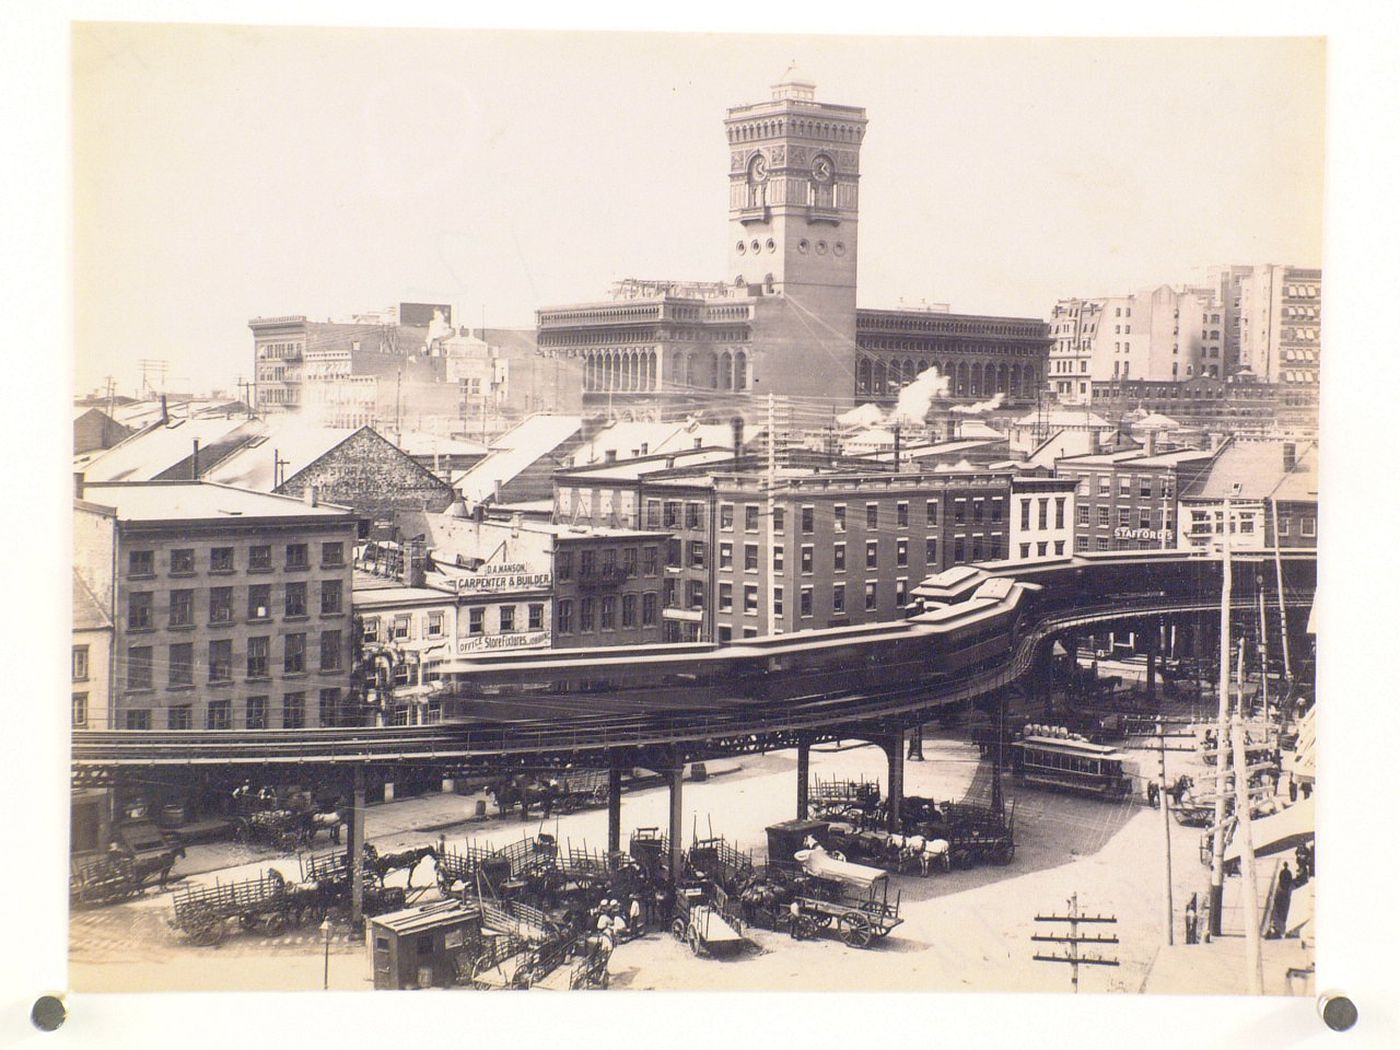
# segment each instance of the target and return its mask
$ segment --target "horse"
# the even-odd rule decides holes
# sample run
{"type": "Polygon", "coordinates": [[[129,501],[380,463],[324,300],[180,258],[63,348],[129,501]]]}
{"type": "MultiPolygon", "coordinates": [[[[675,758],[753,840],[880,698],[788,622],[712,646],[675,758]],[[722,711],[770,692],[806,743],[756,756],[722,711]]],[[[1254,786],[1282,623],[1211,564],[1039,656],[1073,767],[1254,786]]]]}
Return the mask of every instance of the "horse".
{"type": "Polygon", "coordinates": [[[407,869],[408,873],[406,888],[410,889],[413,872],[424,858],[430,856],[436,861],[438,855],[436,847],[432,845],[417,847],[394,853],[379,853],[366,844],[365,851],[366,867],[373,872],[383,890],[386,875],[394,870],[407,869]]]}
{"type": "Polygon", "coordinates": [[[306,814],[306,820],[304,834],[305,843],[309,845],[313,843],[317,835],[323,830],[329,831],[332,844],[339,845],[341,841],[341,828],[345,821],[339,810],[324,812],[314,812],[306,814]]]}
{"type": "Polygon", "coordinates": [[[165,892],[171,871],[176,861],[187,856],[183,845],[159,853],[132,857],[132,870],[139,886],[144,889],[149,877],[153,875],[157,876],[159,892],[165,892]]]}
{"type": "Polygon", "coordinates": [[[503,818],[510,807],[519,804],[521,811],[521,820],[528,820],[530,808],[540,806],[546,819],[551,815],[559,790],[551,784],[541,784],[538,780],[524,775],[514,777],[499,780],[487,786],[485,792],[492,800],[503,818]]]}

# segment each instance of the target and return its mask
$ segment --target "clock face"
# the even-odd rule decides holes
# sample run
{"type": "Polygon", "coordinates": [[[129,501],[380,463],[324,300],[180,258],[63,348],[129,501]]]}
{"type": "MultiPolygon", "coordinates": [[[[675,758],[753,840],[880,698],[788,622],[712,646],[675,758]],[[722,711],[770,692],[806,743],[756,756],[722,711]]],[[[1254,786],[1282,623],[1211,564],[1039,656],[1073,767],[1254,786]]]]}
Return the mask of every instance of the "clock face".
{"type": "Polygon", "coordinates": [[[831,180],[833,173],[832,165],[829,158],[823,156],[817,158],[813,166],[813,178],[819,182],[827,182],[831,180]]]}
{"type": "Polygon", "coordinates": [[[767,161],[764,154],[760,153],[755,155],[750,163],[749,172],[750,180],[756,183],[764,181],[768,175],[767,161]]]}

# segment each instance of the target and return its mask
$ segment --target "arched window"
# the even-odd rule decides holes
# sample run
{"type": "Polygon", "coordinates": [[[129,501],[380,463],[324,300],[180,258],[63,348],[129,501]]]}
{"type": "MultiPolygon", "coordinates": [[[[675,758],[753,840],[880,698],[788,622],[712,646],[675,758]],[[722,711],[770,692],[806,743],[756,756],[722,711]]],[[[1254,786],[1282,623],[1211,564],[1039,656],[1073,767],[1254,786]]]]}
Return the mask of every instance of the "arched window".
{"type": "Polygon", "coordinates": [[[872,378],[872,393],[876,395],[883,395],[886,391],[887,373],[885,363],[877,361],[874,366],[872,378]]]}
{"type": "Polygon", "coordinates": [[[889,363],[887,374],[887,380],[891,391],[898,390],[902,383],[903,379],[900,362],[897,359],[889,363]]]}
{"type": "Polygon", "coordinates": [[[868,359],[862,358],[858,361],[856,373],[856,391],[861,394],[868,393],[870,389],[871,373],[870,363],[868,359]]]}
{"type": "Polygon", "coordinates": [[[748,388],[747,359],[746,353],[741,350],[735,353],[733,362],[734,372],[734,389],[743,390],[748,388]]]}
{"type": "Polygon", "coordinates": [[[732,355],[727,350],[719,356],[719,388],[727,390],[733,389],[733,362],[732,355]]]}

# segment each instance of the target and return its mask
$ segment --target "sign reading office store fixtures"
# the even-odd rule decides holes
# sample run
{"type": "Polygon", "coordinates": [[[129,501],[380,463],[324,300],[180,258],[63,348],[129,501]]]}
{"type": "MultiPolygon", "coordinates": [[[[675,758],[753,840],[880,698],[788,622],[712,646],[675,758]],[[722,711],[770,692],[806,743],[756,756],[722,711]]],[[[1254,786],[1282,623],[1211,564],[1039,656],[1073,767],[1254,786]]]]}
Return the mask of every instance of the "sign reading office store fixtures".
{"type": "Polygon", "coordinates": [[[1114,535],[1116,539],[1161,541],[1168,538],[1168,533],[1164,530],[1155,530],[1143,528],[1132,528],[1124,526],[1115,528],[1114,535]]]}
{"type": "Polygon", "coordinates": [[[455,578],[451,585],[460,593],[484,593],[541,590],[548,590],[552,585],[552,574],[548,572],[533,572],[523,563],[501,563],[503,564],[484,566],[477,574],[455,578]]]}
{"type": "Polygon", "coordinates": [[[479,635],[458,639],[457,650],[459,655],[484,652],[542,647],[547,647],[550,642],[550,633],[546,631],[528,631],[494,635],[479,635]]]}

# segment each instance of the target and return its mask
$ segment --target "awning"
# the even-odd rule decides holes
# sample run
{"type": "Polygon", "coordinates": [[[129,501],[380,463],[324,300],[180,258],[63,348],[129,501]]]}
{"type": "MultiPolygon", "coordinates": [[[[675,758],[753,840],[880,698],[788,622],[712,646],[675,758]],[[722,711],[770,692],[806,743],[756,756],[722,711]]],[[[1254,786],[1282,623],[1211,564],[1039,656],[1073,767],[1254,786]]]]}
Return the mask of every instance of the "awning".
{"type": "MultiPolygon", "coordinates": [[[[1315,805],[1313,799],[1304,799],[1274,815],[1252,821],[1251,834],[1256,856],[1265,856],[1286,851],[1312,840],[1315,836],[1315,805]]],[[[1241,854],[1239,828],[1225,853],[1225,861],[1238,860],[1241,854]]]]}

